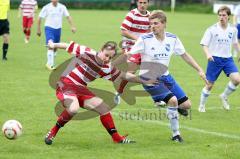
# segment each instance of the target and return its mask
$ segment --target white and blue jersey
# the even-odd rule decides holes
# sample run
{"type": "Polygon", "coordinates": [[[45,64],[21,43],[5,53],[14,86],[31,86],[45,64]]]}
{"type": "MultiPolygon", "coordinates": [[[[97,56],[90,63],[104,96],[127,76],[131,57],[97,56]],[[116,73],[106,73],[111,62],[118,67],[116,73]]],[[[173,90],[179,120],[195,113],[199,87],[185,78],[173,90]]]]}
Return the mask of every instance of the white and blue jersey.
{"type": "Polygon", "coordinates": [[[207,46],[210,54],[213,56],[214,61],[209,61],[208,64],[206,74],[207,79],[211,82],[215,82],[223,70],[228,77],[231,73],[238,72],[238,70],[232,58],[231,49],[232,49],[232,45],[238,43],[237,36],[237,30],[234,25],[228,24],[228,25],[226,29],[222,28],[218,22],[207,29],[200,43],[203,46],[207,46]]]}
{"type": "Polygon", "coordinates": [[[49,40],[51,40],[56,43],[59,42],[60,42],[61,31],[62,25],[62,21],[63,17],[67,17],[70,16],[68,11],[67,10],[66,6],[60,3],[57,3],[57,6],[55,6],[51,3],[48,4],[44,6],[39,14],[39,18],[45,18],[45,30],[46,42],[47,44],[49,40]]]}
{"type": "Polygon", "coordinates": [[[154,34],[150,33],[140,37],[132,48],[129,54],[133,54],[140,53],[141,55],[140,76],[143,79],[157,79],[161,82],[157,85],[153,86],[149,86],[143,85],[144,89],[150,94],[155,102],[164,101],[167,103],[171,97],[176,96],[179,102],[178,104],[182,103],[188,99],[184,92],[174,79],[169,73],[168,68],[172,54],[182,55],[186,52],[184,47],[182,43],[177,36],[169,32],[165,32],[165,36],[163,41],[157,40],[154,34]]]}

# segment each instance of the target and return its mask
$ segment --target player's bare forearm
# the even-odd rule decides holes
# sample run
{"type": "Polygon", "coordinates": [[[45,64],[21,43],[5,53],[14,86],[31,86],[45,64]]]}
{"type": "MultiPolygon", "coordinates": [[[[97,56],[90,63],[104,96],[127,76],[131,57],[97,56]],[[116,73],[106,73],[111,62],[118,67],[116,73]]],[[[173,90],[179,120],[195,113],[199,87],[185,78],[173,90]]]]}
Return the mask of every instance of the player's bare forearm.
{"type": "Polygon", "coordinates": [[[208,61],[214,61],[213,57],[212,56],[209,52],[208,46],[204,46],[203,44],[202,48],[203,46],[203,50],[208,61]]]}
{"type": "Polygon", "coordinates": [[[141,80],[140,78],[133,74],[128,72],[127,73],[123,72],[122,72],[119,77],[120,78],[123,80],[127,80],[127,81],[135,83],[139,83],[147,85],[154,85],[159,83],[158,80],[154,79],[145,80],[141,80]]]}
{"type": "Polygon", "coordinates": [[[206,78],[206,76],[203,70],[193,58],[190,54],[186,53],[180,56],[184,59],[184,61],[194,68],[196,71],[197,69],[197,71],[199,75],[205,82],[207,84],[208,82],[206,78]]]}
{"type": "Polygon", "coordinates": [[[239,43],[235,43],[234,42],[233,47],[238,53],[239,55],[240,51],[240,47],[239,43]]]}
{"type": "Polygon", "coordinates": [[[65,49],[70,45],[67,43],[54,43],[51,41],[49,41],[48,46],[49,48],[54,49],[65,49]]]}
{"type": "Polygon", "coordinates": [[[133,40],[137,40],[138,38],[138,37],[128,32],[130,31],[122,29],[121,31],[121,35],[125,37],[133,40]]]}
{"type": "Polygon", "coordinates": [[[121,55],[115,59],[112,63],[112,65],[117,66],[121,64],[126,62],[128,57],[129,57],[128,53],[125,53],[121,55]]]}
{"type": "Polygon", "coordinates": [[[180,56],[184,59],[184,61],[187,63],[199,72],[200,71],[202,71],[202,69],[198,64],[193,58],[190,54],[186,53],[180,56]]]}
{"type": "Polygon", "coordinates": [[[71,27],[71,30],[74,34],[76,32],[76,28],[73,23],[71,16],[69,16],[67,17],[68,23],[69,23],[71,27]]]}
{"type": "Polygon", "coordinates": [[[39,16],[37,23],[37,35],[40,36],[41,36],[41,27],[40,29],[41,25],[41,18],[39,16]]]}

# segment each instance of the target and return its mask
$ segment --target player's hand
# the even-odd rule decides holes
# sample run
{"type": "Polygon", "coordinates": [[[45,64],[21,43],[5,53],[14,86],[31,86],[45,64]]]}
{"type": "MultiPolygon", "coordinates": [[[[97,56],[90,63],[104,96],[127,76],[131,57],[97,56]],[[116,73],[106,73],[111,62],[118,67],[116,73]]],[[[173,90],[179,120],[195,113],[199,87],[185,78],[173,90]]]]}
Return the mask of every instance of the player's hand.
{"type": "Polygon", "coordinates": [[[155,79],[152,79],[148,80],[143,80],[142,82],[144,85],[151,86],[159,84],[159,81],[155,79]]]}
{"type": "Polygon", "coordinates": [[[76,31],[76,27],[72,27],[71,30],[74,34],[76,31]]]}
{"type": "Polygon", "coordinates": [[[214,57],[213,59],[212,55],[208,55],[207,58],[208,61],[214,61],[214,57]]]}
{"type": "Polygon", "coordinates": [[[50,40],[48,42],[48,46],[47,44],[48,48],[53,49],[55,48],[54,42],[50,40]]]}
{"type": "Polygon", "coordinates": [[[37,33],[37,34],[40,38],[41,34],[41,30],[38,30],[37,33]]]}
{"type": "Polygon", "coordinates": [[[199,70],[201,71],[198,71],[199,77],[200,75],[201,79],[203,79],[206,84],[208,84],[208,79],[207,81],[206,76],[203,70],[199,70]]]}

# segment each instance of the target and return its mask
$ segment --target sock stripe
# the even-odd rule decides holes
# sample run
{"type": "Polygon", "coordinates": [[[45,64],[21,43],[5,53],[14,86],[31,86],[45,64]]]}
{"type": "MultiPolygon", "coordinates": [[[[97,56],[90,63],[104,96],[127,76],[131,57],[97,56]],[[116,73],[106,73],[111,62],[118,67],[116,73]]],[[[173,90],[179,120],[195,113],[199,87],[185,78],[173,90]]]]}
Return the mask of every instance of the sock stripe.
{"type": "Polygon", "coordinates": [[[232,91],[233,91],[237,90],[235,88],[231,88],[228,84],[228,89],[232,91]]]}

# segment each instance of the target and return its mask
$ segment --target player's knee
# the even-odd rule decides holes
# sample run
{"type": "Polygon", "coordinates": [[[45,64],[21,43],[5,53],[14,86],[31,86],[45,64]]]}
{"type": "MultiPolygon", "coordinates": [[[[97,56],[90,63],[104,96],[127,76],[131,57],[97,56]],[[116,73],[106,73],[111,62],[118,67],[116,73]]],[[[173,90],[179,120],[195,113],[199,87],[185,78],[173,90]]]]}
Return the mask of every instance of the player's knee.
{"type": "Polygon", "coordinates": [[[3,42],[8,44],[9,42],[9,38],[8,34],[4,34],[3,37],[3,42]]]}
{"type": "Polygon", "coordinates": [[[186,101],[180,104],[180,107],[186,109],[190,109],[192,104],[191,105],[191,101],[190,100],[186,100],[186,101]]]}
{"type": "Polygon", "coordinates": [[[239,78],[235,78],[231,80],[232,84],[236,86],[238,86],[240,83],[240,76],[239,78]]]}
{"type": "Polygon", "coordinates": [[[79,103],[77,98],[76,97],[72,97],[72,98],[65,99],[64,104],[69,112],[73,114],[76,114],[78,112],[79,108],[79,103]]]}
{"type": "Polygon", "coordinates": [[[172,97],[168,100],[167,105],[173,106],[177,106],[178,105],[178,101],[176,97],[177,96],[174,96],[172,97]]]}

